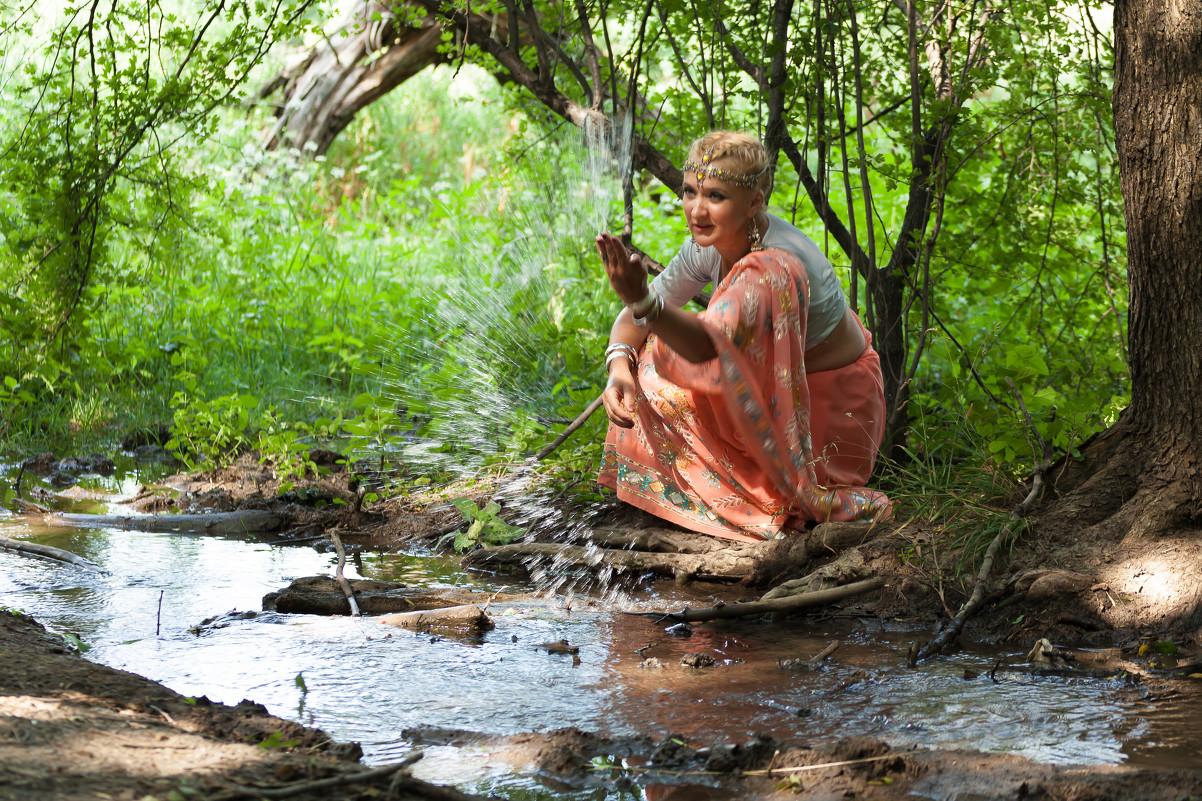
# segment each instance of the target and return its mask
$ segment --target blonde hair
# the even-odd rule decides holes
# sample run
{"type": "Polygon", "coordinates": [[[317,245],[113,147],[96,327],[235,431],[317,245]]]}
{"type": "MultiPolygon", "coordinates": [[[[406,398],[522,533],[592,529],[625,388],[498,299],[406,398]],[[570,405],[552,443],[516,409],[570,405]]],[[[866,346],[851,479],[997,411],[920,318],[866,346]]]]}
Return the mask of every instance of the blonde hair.
{"type": "Polygon", "coordinates": [[[760,140],[742,132],[720,130],[709,133],[697,139],[690,145],[687,160],[693,162],[701,162],[703,157],[708,156],[710,164],[720,159],[725,159],[731,172],[742,173],[754,181],[753,188],[763,191],[766,200],[771,194],[773,178],[766,149],[760,140]]]}

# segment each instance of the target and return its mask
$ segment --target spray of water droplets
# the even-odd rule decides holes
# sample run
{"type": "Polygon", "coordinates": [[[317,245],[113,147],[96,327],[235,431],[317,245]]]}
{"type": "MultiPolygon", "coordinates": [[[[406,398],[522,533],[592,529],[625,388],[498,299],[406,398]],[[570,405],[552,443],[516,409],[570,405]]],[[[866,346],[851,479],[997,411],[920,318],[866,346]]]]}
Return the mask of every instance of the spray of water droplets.
{"type": "MultiPolygon", "coordinates": [[[[629,127],[619,126],[555,134],[492,169],[510,171],[485,198],[478,217],[444,222],[454,264],[444,266],[437,281],[427,279],[422,290],[422,319],[397,323],[388,395],[417,425],[416,434],[405,441],[399,455],[412,470],[467,475],[491,463],[508,461],[510,470],[497,493],[510,521],[528,530],[527,538],[579,544],[587,556],[555,557],[528,565],[533,580],[547,593],[570,596],[583,581],[617,589],[610,571],[582,571],[580,561],[599,563],[600,549],[588,543],[588,514],[567,514],[556,507],[548,490],[533,485],[528,453],[542,443],[540,418],[563,417],[563,398],[550,390],[560,382],[592,394],[599,393],[600,357],[615,306],[594,251],[594,237],[621,213],[623,178],[630,171],[629,127]],[[537,433],[526,448],[523,435],[537,433]]],[[[569,414],[573,417],[588,403],[589,397],[569,414]]]]}

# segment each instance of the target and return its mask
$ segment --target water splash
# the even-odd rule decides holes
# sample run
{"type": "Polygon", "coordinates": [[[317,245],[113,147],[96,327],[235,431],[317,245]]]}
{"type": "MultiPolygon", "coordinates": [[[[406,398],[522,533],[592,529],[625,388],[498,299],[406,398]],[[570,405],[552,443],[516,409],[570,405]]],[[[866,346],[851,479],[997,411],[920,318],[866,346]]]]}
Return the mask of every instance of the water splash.
{"type": "MultiPolygon", "coordinates": [[[[601,355],[617,305],[596,257],[594,239],[621,211],[624,184],[631,171],[630,124],[625,120],[614,125],[590,124],[584,131],[564,128],[516,153],[505,163],[506,175],[475,198],[476,215],[444,215],[437,232],[446,241],[448,265],[435,277],[414,271],[413,282],[422,286],[422,315],[395,324],[395,352],[380,360],[391,367],[384,396],[414,425],[414,434],[397,445],[399,458],[415,473],[469,476],[491,467],[507,472],[496,495],[510,521],[528,530],[528,538],[575,544],[586,549],[586,561],[600,562],[600,550],[590,543],[589,511],[569,513],[560,509],[550,491],[536,486],[534,466],[528,455],[546,437],[545,421],[573,417],[601,390],[601,355]]],[[[538,560],[528,567],[542,589],[568,598],[598,577],[570,566],[567,556],[538,560]]],[[[612,571],[601,571],[602,587],[614,586],[612,571]]]]}

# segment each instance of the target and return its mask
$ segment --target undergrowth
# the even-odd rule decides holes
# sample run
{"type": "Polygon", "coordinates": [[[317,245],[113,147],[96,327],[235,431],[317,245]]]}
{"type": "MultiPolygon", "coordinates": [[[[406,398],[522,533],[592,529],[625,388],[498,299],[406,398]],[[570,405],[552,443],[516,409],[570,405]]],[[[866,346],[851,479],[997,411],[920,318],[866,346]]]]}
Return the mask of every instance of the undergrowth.
{"type": "MultiPolygon", "coordinates": [[[[0,431],[10,457],[49,447],[91,450],[136,427],[171,424],[170,449],[191,468],[208,468],[250,449],[285,478],[311,469],[308,450],[329,443],[383,476],[445,476],[448,483],[476,473],[528,468],[536,480],[585,502],[599,497],[594,483],[606,422],[599,412],[546,462],[532,467],[530,458],[595,398],[605,382],[601,356],[617,304],[592,249],[596,230],[619,227],[621,203],[613,175],[592,174],[578,131],[529,118],[489,76],[441,69],[412,80],[360,113],[324,158],[260,149],[270,119],[229,111],[212,137],[184,151],[193,178],[177,187],[172,210],[151,229],[118,229],[108,244],[117,268],[90,286],[83,333],[40,374],[0,376],[0,431]]],[[[983,352],[967,355],[934,330],[912,394],[915,420],[900,463],[881,464],[877,479],[898,503],[898,515],[938,521],[942,535],[968,562],[992,539],[1013,506],[1016,481],[1037,460],[1040,438],[1061,454],[1118,412],[1122,394],[1110,384],[1090,390],[1080,375],[1071,392],[1062,380],[1067,359],[1008,343],[1022,331],[998,327],[983,352]]],[[[666,261],[680,244],[680,203],[655,186],[643,188],[634,203],[636,237],[641,248],[666,261]]],[[[784,181],[773,206],[788,209],[793,200],[784,181]]],[[[139,211],[137,192],[128,189],[131,215],[139,211]]],[[[1106,364],[1112,379],[1122,365],[1106,364]]]]}

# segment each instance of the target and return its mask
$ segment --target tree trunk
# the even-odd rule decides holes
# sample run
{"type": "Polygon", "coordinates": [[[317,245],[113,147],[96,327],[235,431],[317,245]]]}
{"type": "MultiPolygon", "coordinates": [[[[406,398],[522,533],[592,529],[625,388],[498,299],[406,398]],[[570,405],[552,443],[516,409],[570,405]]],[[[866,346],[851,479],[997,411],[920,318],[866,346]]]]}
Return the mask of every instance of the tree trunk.
{"type": "Polygon", "coordinates": [[[1058,504],[1054,516],[1099,524],[1095,533],[1138,537],[1162,533],[1199,518],[1202,507],[1202,298],[1202,76],[1202,11],[1193,0],[1117,0],[1115,7],[1115,85],[1113,107],[1127,229],[1130,302],[1128,337],[1132,386],[1132,403],[1118,425],[1123,444],[1105,449],[1105,465],[1058,504]]]}
{"type": "Polygon", "coordinates": [[[283,145],[322,154],[359,111],[426,67],[447,60],[438,51],[442,29],[432,17],[425,16],[412,26],[398,24],[395,16],[386,5],[372,0],[358,0],[343,20],[330,30],[323,41],[264,85],[259,93],[264,99],[283,86],[284,99],[278,108],[278,121],[264,145],[270,150],[283,145]]]}
{"type": "Polygon", "coordinates": [[[1115,5],[1116,55],[1114,106],[1116,136],[1128,234],[1130,304],[1128,337],[1132,380],[1132,400],[1128,432],[1144,441],[1146,479],[1140,483],[1149,505],[1133,522],[1133,533],[1146,533],[1198,517],[1200,497],[1199,462],[1202,452],[1202,276],[1202,100],[1202,10],[1192,0],[1120,0],[1115,5]]]}
{"type": "Polygon", "coordinates": [[[1198,346],[1202,322],[1202,36],[1202,8],[1187,0],[1120,0],[1116,5],[1116,82],[1113,104],[1128,235],[1130,301],[1129,340],[1132,382],[1131,432],[1153,438],[1182,456],[1197,456],[1202,445],[1202,348],[1198,346]]]}

